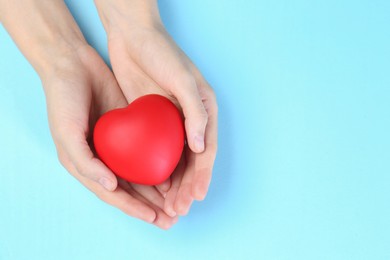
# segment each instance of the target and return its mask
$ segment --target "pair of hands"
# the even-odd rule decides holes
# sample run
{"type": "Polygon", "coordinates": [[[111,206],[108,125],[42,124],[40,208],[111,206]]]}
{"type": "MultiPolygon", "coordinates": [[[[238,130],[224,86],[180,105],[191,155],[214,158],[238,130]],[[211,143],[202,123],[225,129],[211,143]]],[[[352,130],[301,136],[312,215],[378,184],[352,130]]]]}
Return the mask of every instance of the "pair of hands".
{"type": "MultiPolygon", "coordinates": [[[[197,68],[177,46],[165,30],[156,11],[157,5],[146,8],[146,16],[123,14],[115,7],[96,1],[97,6],[108,36],[108,47],[113,74],[94,49],[84,42],[65,55],[55,69],[41,77],[46,94],[50,127],[61,163],[73,176],[105,202],[118,208],[127,214],[153,224],[167,230],[178,220],[178,216],[187,214],[194,199],[202,200],[206,195],[211,178],[217,147],[217,106],[214,92],[197,68]],[[124,107],[138,97],[153,93],[163,95],[175,103],[184,113],[187,143],[180,161],[172,176],[162,184],[155,186],[148,186],[133,184],[115,176],[94,154],[91,139],[92,128],[99,116],[109,110],[124,107]]],[[[143,5],[131,6],[139,12],[143,5]]]]}

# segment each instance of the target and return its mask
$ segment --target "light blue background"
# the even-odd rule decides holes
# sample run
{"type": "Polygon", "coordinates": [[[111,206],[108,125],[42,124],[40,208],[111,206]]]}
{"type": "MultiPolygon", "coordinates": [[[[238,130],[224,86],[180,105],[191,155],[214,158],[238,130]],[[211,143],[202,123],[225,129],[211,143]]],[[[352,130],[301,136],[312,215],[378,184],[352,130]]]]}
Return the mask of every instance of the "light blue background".
{"type": "MultiPolygon", "coordinates": [[[[37,75],[19,52],[4,29],[0,28],[0,259],[294,259],[371,259],[390,260],[390,2],[385,0],[335,1],[247,0],[243,1],[223,0],[203,1],[160,0],[162,16],[170,33],[199,67],[217,92],[220,109],[219,151],[209,195],[203,203],[195,203],[188,217],[183,217],[173,229],[164,231],[126,216],[118,210],[104,204],[68,174],[58,163],[48,128],[44,96],[37,75]]],[[[82,28],[89,42],[107,59],[105,35],[92,2],[72,0],[68,4],[82,28]]]]}

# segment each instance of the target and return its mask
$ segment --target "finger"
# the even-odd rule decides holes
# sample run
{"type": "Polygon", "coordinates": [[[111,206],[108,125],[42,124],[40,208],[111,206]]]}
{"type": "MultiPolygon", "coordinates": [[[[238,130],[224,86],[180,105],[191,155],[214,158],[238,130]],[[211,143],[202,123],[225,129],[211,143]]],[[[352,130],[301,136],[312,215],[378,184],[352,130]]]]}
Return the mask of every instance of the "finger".
{"type": "Polygon", "coordinates": [[[157,215],[155,221],[154,220],[153,224],[165,230],[169,229],[170,228],[175,224],[176,224],[179,218],[180,217],[176,216],[172,217],[166,214],[162,209],[158,208],[159,209],[155,209],[157,215]]]}
{"type": "Polygon", "coordinates": [[[168,178],[167,180],[160,184],[155,186],[157,190],[161,193],[161,195],[165,198],[167,194],[167,191],[170,189],[171,185],[171,178],[168,178]]]}
{"type": "Polygon", "coordinates": [[[156,213],[154,221],[152,223],[157,226],[165,230],[170,228],[171,227],[178,221],[178,217],[171,217],[169,216],[158,207],[149,201],[143,196],[136,191],[133,187],[133,184],[129,184],[129,183],[120,179],[118,184],[122,187],[135,198],[144,203],[154,210],[155,214],[156,213]]]}
{"type": "Polygon", "coordinates": [[[193,164],[194,170],[194,174],[192,182],[192,189],[191,193],[193,197],[197,200],[203,200],[206,195],[211,181],[213,168],[217,150],[216,143],[216,138],[217,127],[213,117],[210,117],[207,131],[206,132],[206,149],[203,153],[199,154],[192,154],[193,159],[189,159],[194,162],[193,164]]]}
{"type": "Polygon", "coordinates": [[[120,187],[119,187],[113,192],[109,192],[105,190],[98,197],[109,204],[117,208],[118,208],[126,214],[133,217],[137,218],[149,223],[154,223],[157,217],[157,214],[154,209],[147,204],[132,196],[120,187]]]}
{"type": "Polygon", "coordinates": [[[66,150],[69,158],[74,165],[78,173],[83,176],[89,179],[98,183],[108,191],[114,191],[117,186],[117,180],[115,175],[105,166],[103,162],[96,158],[92,152],[90,147],[83,134],[78,134],[76,129],[75,131],[70,131],[66,137],[62,138],[62,143],[64,150],[66,150]]]}
{"type": "Polygon", "coordinates": [[[161,209],[163,209],[164,205],[164,198],[154,186],[141,185],[137,184],[131,184],[131,185],[135,191],[136,191],[140,194],[151,203],[157,207],[161,209]]]}
{"type": "Polygon", "coordinates": [[[185,160],[184,156],[183,156],[174,172],[173,173],[171,177],[171,186],[165,198],[164,209],[164,210],[169,216],[173,217],[177,215],[176,211],[174,209],[174,203],[183,177],[185,164],[185,160]]]}
{"type": "Polygon", "coordinates": [[[117,208],[126,214],[130,216],[144,221],[149,223],[153,223],[157,216],[156,212],[149,206],[145,203],[137,199],[132,196],[125,190],[121,187],[119,187],[114,191],[111,192],[106,190],[97,183],[85,177],[78,173],[76,168],[73,164],[68,167],[68,171],[86,187],[93,192],[94,192],[97,197],[103,201],[116,208],[117,208]]]}
{"type": "Polygon", "coordinates": [[[191,74],[187,74],[183,73],[183,76],[179,77],[173,84],[172,90],[172,94],[176,97],[182,107],[185,119],[185,127],[189,146],[193,152],[199,153],[203,152],[204,148],[204,140],[205,130],[207,123],[208,119],[208,115],[206,111],[195,80],[191,74]]]}
{"type": "Polygon", "coordinates": [[[203,103],[208,114],[208,123],[206,127],[205,134],[205,151],[201,154],[194,154],[195,158],[194,162],[194,175],[192,183],[192,196],[197,200],[203,200],[207,194],[208,188],[210,184],[212,176],[212,171],[214,163],[216,157],[218,142],[217,138],[218,134],[218,108],[217,103],[216,96],[210,85],[208,83],[202,76],[199,71],[195,70],[194,75],[196,75],[197,83],[204,97],[203,103]]]}
{"type": "MultiPolygon", "coordinates": [[[[174,209],[179,215],[183,216],[188,214],[191,205],[194,199],[193,200],[191,189],[192,185],[192,181],[194,174],[194,162],[193,160],[187,160],[180,186],[177,192],[176,198],[174,204],[174,209]]],[[[195,154],[189,149],[187,149],[186,154],[186,158],[190,158],[191,159],[190,154],[195,154]]]]}

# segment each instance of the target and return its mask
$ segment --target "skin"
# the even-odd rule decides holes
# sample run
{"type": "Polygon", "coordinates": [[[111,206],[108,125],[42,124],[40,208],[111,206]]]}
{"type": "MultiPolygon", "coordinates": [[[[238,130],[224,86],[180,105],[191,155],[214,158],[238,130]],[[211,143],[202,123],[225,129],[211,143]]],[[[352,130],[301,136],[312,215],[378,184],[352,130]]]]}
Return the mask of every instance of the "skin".
{"type": "Polygon", "coordinates": [[[107,34],[109,51],[113,72],[107,66],[93,48],[88,45],[73,18],[63,2],[59,0],[44,1],[38,0],[0,0],[0,20],[39,75],[46,95],[49,124],[60,162],[73,176],[102,200],[129,215],[155,225],[163,229],[168,229],[178,221],[178,216],[187,214],[193,201],[205,199],[211,179],[213,166],[217,150],[217,105],[215,95],[212,89],[196,67],[174,42],[165,30],[160,18],[156,1],[146,0],[119,1],[97,0],[95,2],[107,34]],[[149,93],[155,93],[168,97],[182,110],[186,128],[187,144],[179,164],[170,179],[156,186],[135,185],[117,177],[95,156],[91,142],[91,133],[96,120],[107,111],[125,106],[136,98],[149,93]]]}

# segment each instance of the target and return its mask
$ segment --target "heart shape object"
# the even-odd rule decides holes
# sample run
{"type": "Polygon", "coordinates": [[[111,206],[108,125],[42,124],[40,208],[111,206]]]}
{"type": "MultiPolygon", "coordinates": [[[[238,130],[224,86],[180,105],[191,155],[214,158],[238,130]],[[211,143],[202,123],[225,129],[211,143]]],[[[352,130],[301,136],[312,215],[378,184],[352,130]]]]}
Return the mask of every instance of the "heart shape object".
{"type": "Polygon", "coordinates": [[[179,111],[175,105],[168,99],[159,95],[152,94],[138,98],[125,108],[112,110],[102,115],[95,125],[93,138],[95,149],[100,159],[118,176],[130,182],[139,184],[150,185],[156,185],[162,183],[171,175],[178,163],[183,152],[185,135],[183,121],[179,111]]]}

